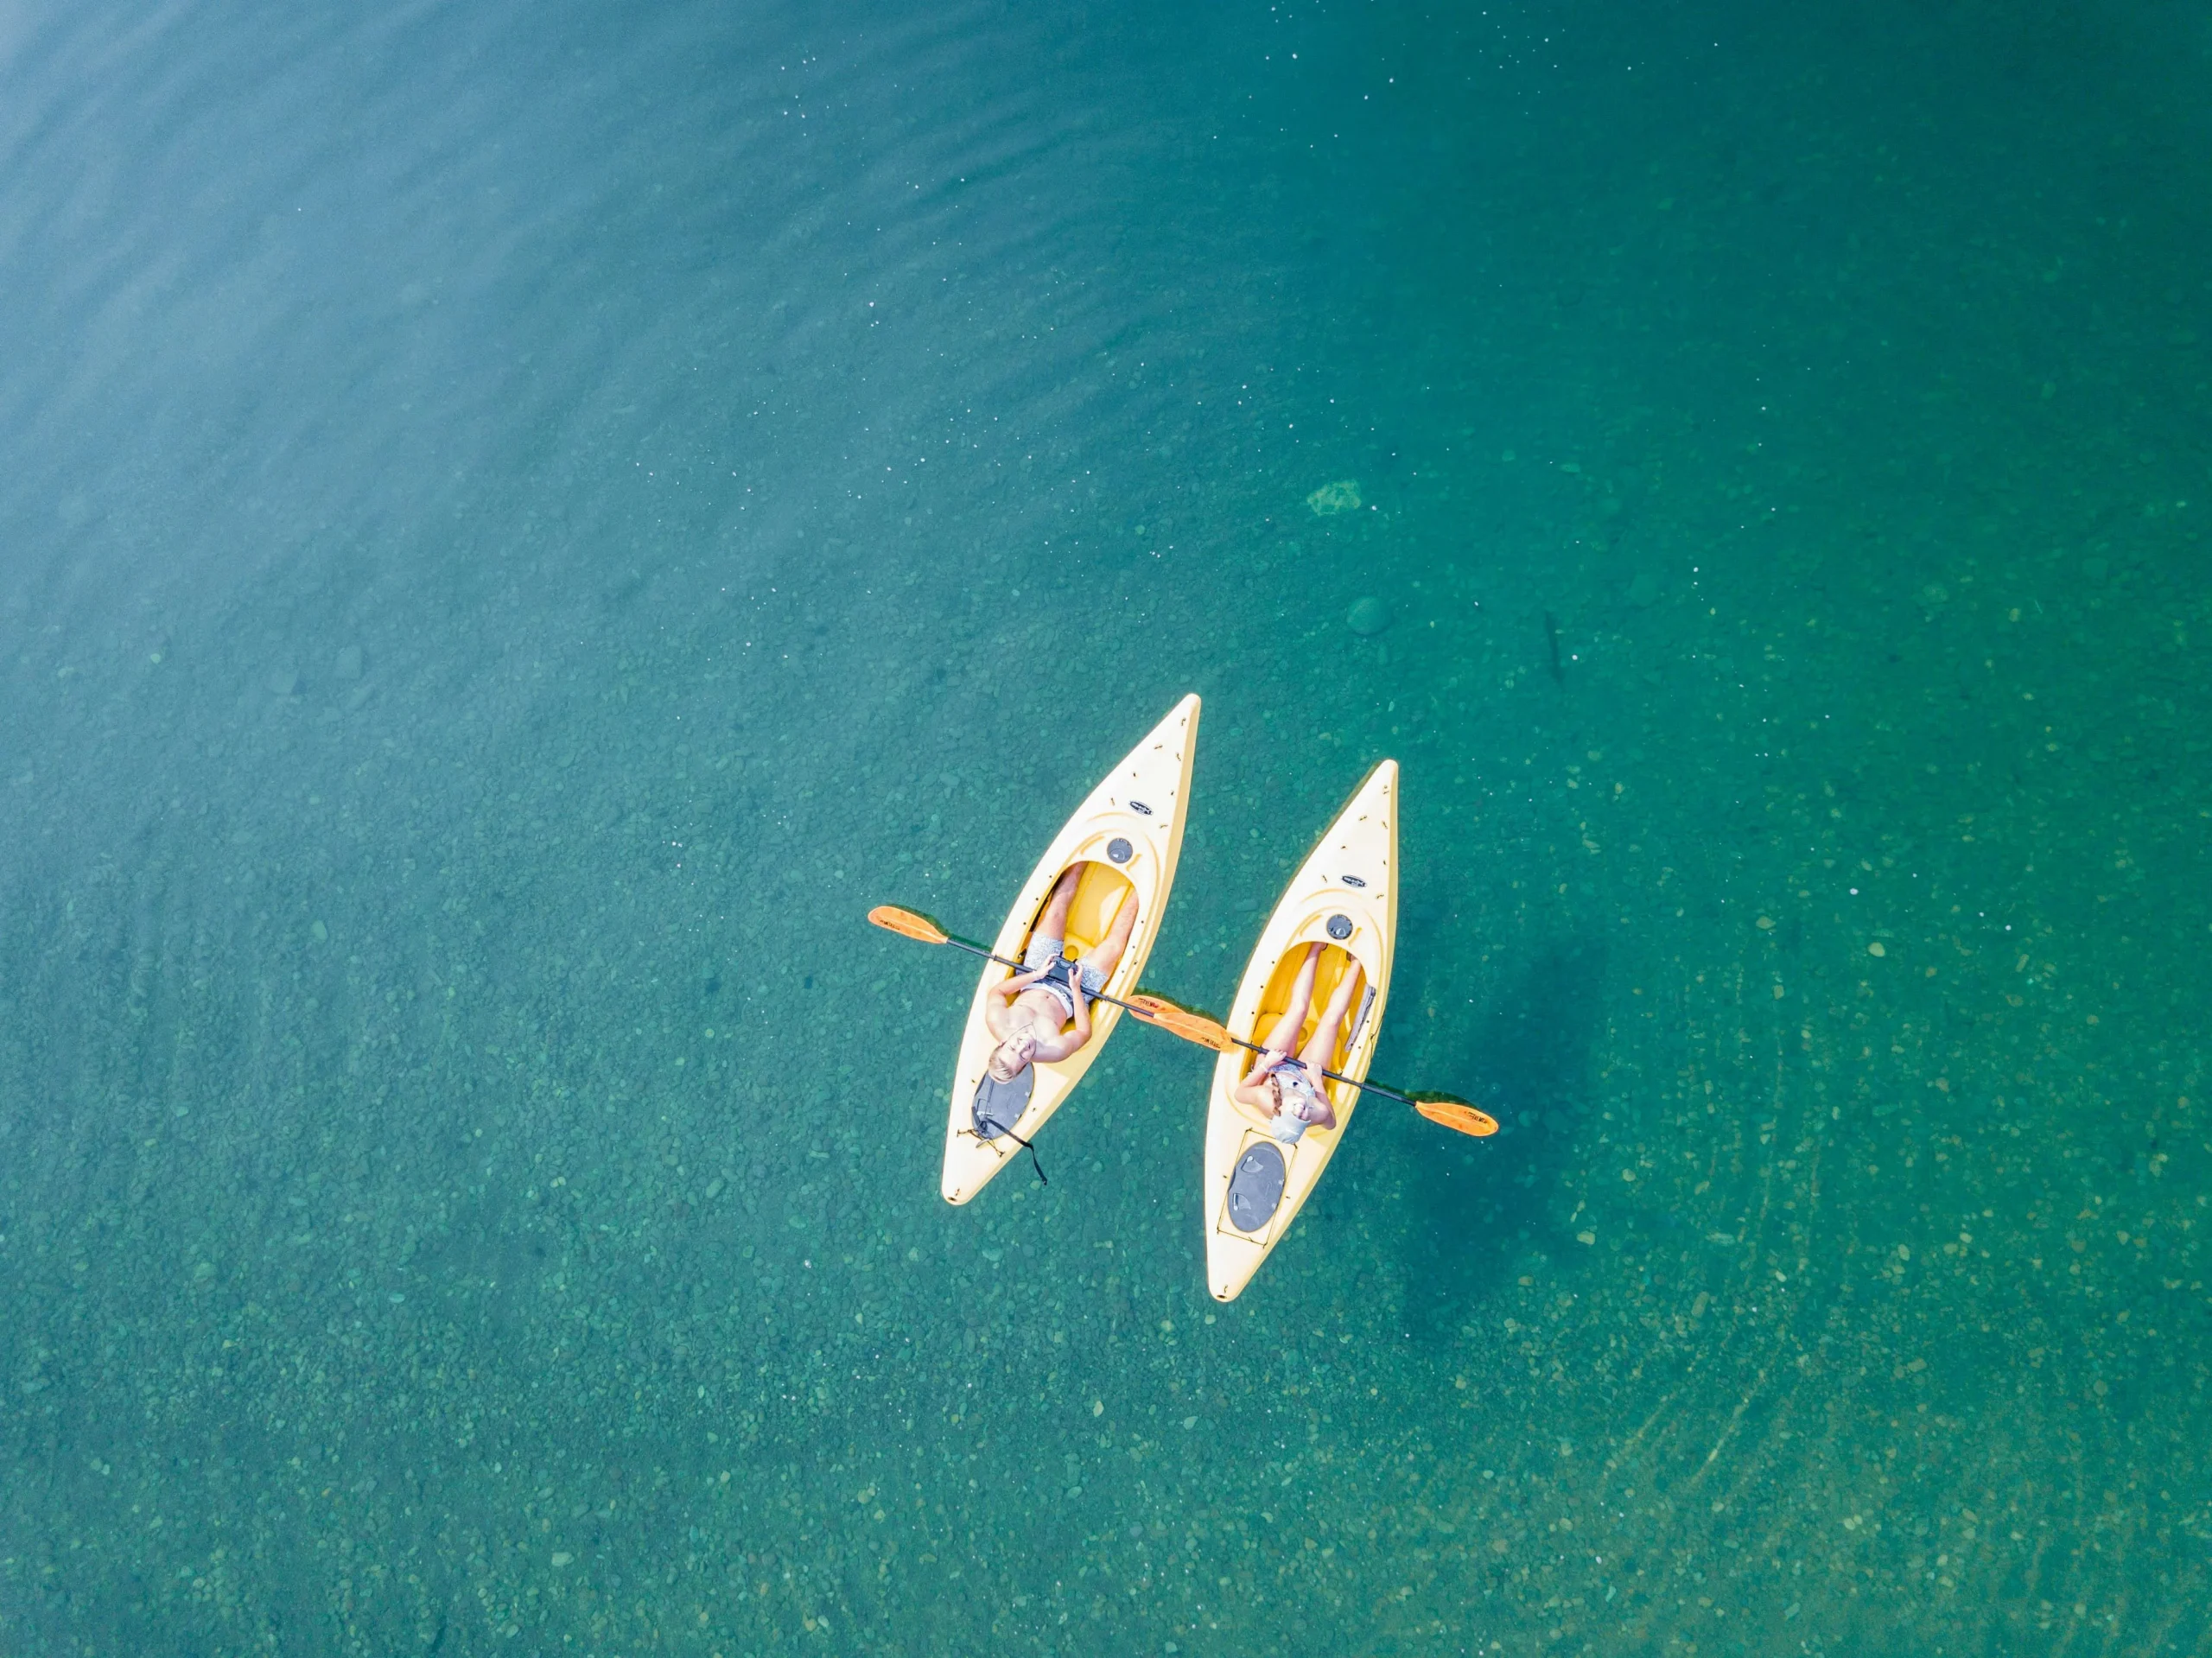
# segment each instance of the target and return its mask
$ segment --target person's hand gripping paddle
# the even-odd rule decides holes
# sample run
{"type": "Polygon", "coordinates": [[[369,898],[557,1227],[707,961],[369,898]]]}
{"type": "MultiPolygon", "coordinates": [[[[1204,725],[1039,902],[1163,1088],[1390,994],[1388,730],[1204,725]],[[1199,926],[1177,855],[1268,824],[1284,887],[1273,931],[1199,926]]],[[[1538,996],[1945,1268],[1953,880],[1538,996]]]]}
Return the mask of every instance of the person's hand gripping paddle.
{"type": "MultiPolygon", "coordinates": [[[[921,913],[895,906],[880,905],[869,911],[868,918],[872,924],[909,938],[929,944],[949,944],[1022,972],[1029,971],[1023,963],[999,956],[980,943],[955,936],[921,913]]],[[[1106,1002],[1145,1017],[1135,1002],[1087,990],[1083,993],[1088,1001],[1106,1002]]]]}
{"type": "MultiPolygon", "coordinates": [[[[1235,1037],[1220,1023],[1155,995],[1140,992],[1126,1001],[1102,994],[1093,998],[1123,1008],[1144,1023],[1219,1053],[1235,1046],[1261,1053],[1259,1045],[1235,1037]]],[[[1443,1093],[1408,1094],[1325,1070],[1324,1077],[1410,1106],[1428,1121],[1472,1137],[1487,1137],[1499,1131],[1496,1120],[1465,1100],[1443,1093]]],[[[933,945],[949,944],[1020,971],[1023,964],[995,955],[983,945],[954,935],[919,912],[892,905],[880,905],[869,911],[868,919],[875,925],[912,939],[933,945]]]]}

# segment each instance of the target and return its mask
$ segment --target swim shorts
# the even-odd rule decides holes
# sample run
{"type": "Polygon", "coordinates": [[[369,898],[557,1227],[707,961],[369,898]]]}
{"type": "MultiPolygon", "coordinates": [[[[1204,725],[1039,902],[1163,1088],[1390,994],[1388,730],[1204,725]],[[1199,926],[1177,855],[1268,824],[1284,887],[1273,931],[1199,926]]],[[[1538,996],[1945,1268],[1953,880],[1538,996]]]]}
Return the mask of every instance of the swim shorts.
{"type": "Polygon", "coordinates": [[[1049,990],[1065,1005],[1066,1019],[1075,1017],[1074,997],[1066,982],[1068,972],[1078,969],[1085,993],[1095,997],[1103,990],[1106,975],[1089,961],[1070,963],[1065,957],[1065,939],[1033,937],[1023,956],[1024,969],[1032,972],[1041,967],[1052,967],[1053,974],[1030,988],[1049,990]]]}

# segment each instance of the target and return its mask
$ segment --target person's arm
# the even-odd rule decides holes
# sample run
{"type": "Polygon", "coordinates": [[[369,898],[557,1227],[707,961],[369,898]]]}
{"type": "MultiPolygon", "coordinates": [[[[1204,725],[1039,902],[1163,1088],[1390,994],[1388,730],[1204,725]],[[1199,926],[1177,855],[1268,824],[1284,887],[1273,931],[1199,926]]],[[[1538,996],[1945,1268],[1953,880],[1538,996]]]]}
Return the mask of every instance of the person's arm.
{"type": "Polygon", "coordinates": [[[1044,978],[1050,970],[1050,964],[1037,969],[1020,972],[990,987],[988,994],[1003,1006],[1044,978]]]}
{"type": "Polygon", "coordinates": [[[1039,1039],[1034,1058],[1035,1062],[1052,1062],[1069,1058],[1084,1045],[1073,1032],[1064,1032],[1052,1037],[1039,1039]]]}
{"type": "Polygon", "coordinates": [[[1273,1101],[1268,1078],[1271,1069],[1285,1057],[1282,1053],[1269,1049],[1263,1052],[1251,1071],[1231,1089],[1231,1096],[1237,1102],[1265,1115],[1272,1115],[1273,1101]]]}

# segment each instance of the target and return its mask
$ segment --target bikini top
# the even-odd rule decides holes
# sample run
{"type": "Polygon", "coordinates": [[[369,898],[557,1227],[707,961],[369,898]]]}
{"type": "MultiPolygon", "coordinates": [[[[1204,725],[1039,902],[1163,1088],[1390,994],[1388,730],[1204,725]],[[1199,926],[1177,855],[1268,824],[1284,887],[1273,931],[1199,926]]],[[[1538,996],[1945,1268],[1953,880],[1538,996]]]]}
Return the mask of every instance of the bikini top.
{"type": "Polygon", "coordinates": [[[1301,1122],[1305,1121],[1303,1113],[1294,1110],[1295,1106],[1309,1104],[1319,1108],[1323,1102],[1305,1064],[1294,1057],[1286,1056],[1267,1066],[1262,1074],[1274,1081],[1279,1112],[1289,1111],[1301,1122]]]}

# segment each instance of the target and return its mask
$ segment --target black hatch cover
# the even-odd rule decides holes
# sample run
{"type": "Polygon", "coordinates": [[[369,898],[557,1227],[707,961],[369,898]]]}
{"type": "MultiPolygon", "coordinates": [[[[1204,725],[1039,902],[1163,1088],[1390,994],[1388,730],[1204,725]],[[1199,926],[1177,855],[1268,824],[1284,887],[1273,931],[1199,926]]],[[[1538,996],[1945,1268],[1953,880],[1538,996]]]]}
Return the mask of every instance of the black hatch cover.
{"type": "Polygon", "coordinates": [[[1227,1200],[1228,1216],[1232,1226],[1248,1234],[1258,1231],[1272,1218],[1281,1201],[1287,1180],[1287,1168],[1280,1148],[1272,1140],[1252,1142],[1241,1154],[1232,1174],[1227,1200]]]}
{"type": "Polygon", "coordinates": [[[995,1140],[1012,1131],[1030,1103],[1034,1087],[1035,1068],[1028,1065],[1011,1082],[1001,1083],[986,1072],[974,1098],[972,1112],[975,1134],[985,1140],[995,1140]]]}

